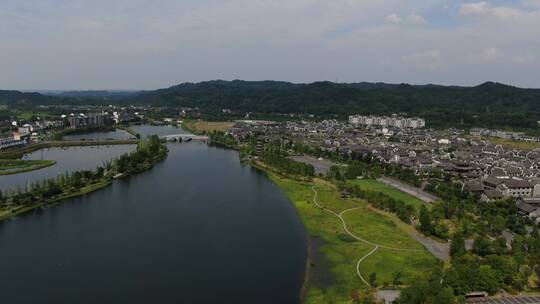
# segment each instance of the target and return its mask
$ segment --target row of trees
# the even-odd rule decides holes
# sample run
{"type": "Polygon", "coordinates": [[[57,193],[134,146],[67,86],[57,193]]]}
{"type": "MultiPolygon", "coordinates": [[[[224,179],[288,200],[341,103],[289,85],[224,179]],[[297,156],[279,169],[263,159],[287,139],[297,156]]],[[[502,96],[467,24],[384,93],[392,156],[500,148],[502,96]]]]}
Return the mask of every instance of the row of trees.
{"type": "Polygon", "coordinates": [[[237,142],[233,137],[226,133],[221,131],[214,131],[209,134],[209,137],[212,144],[221,145],[227,147],[233,147],[237,145],[237,142]]]}
{"type": "Polygon", "coordinates": [[[269,146],[265,150],[261,156],[261,160],[267,164],[277,169],[283,173],[292,175],[296,175],[307,176],[311,177],[315,175],[315,171],[312,165],[299,162],[293,160],[287,157],[287,154],[277,147],[269,146]]]}
{"type": "Polygon", "coordinates": [[[345,191],[358,198],[362,199],[366,201],[376,208],[394,213],[404,222],[410,224],[412,218],[416,216],[416,212],[413,206],[407,204],[403,201],[395,199],[383,193],[369,190],[364,190],[358,185],[351,185],[344,183],[340,183],[338,188],[342,191],[345,191]]]}

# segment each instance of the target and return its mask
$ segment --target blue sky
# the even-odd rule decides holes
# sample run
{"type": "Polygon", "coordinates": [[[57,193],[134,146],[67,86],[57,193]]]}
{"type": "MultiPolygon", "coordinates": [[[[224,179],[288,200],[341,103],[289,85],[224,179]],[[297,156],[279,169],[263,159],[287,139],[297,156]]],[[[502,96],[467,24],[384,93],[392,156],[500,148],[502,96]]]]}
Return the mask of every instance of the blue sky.
{"type": "Polygon", "coordinates": [[[214,79],[279,80],[306,82],[325,80],[347,82],[372,81],[474,85],[490,80],[526,87],[540,87],[540,0],[493,1],[411,0],[221,0],[1,0],[0,5],[0,89],[153,89],[188,81],[194,82],[214,79]]]}

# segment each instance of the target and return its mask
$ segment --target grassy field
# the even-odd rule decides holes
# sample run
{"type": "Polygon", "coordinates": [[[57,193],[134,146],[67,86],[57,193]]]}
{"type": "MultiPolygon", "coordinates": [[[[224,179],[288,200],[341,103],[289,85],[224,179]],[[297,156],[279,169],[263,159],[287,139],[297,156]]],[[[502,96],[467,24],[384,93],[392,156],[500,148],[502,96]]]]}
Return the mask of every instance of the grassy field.
{"type": "Polygon", "coordinates": [[[25,120],[29,120],[32,116],[36,116],[40,117],[49,116],[49,113],[45,112],[33,111],[25,111],[17,113],[17,118],[20,119],[25,120]]]}
{"type": "Polygon", "coordinates": [[[0,175],[9,175],[31,171],[36,170],[54,165],[57,162],[50,160],[20,160],[4,159],[0,159],[0,175]]]}
{"type": "Polygon", "coordinates": [[[496,145],[501,145],[505,148],[513,149],[528,150],[532,150],[536,148],[540,148],[540,143],[536,142],[529,142],[515,141],[510,139],[494,138],[492,137],[488,140],[492,143],[496,145]]]}
{"type": "Polygon", "coordinates": [[[379,244],[408,249],[420,249],[422,252],[402,252],[380,249],[364,261],[360,266],[361,272],[364,277],[368,277],[371,272],[376,272],[378,285],[391,282],[393,274],[398,271],[402,271],[402,280],[404,284],[410,283],[415,276],[426,271],[439,263],[434,257],[389,218],[382,214],[373,211],[365,202],[349,199],[341,199],[338,191],[334,186],[321,180],[316,180],[312,182],[301,182],[288,179],[269,173],[269,177],[283,190],[285,194],[295,205],[309,234],[311,241],[309,276],[306,288],[305,303],[351,303],[350,295],[355,290],[368,288],[358,277],[356,273],[356,264],[358,260],[372,250],[373,246],[357,241],[352,241],[342,237],[345,233],[338,218],[316,207],[312,202],[313,196],[312,188],[314,184],[319,194],[319,200],[322,205],[338,213],[347,209],[359,207],[359,209],[346,213],[344,217],[350,230],[360,237],[379,244]]]}
{"type": "Polygon", "coordinates": [[[363,179],[361,180],[352,180],[347,182],[356,185],[360,185],[361,189],[374,191],[383,193],[397,200],[400,200],[406,203],[415,207],[418,211],[422,205],[425,205],[425,203],[413,196],[399,190],[389,185],[383,183],[376,180],[370,179],[363,179]]]}
{"type": "Polygon", "coordinates": [[[206,132],[207,133],[215,131],[220,131],[222,132],[230,130],[233,126],[235,122],[213,122],[194,120],[184,121],[183,126],[186,130],[196,133],[202,133],[206,132]]]}

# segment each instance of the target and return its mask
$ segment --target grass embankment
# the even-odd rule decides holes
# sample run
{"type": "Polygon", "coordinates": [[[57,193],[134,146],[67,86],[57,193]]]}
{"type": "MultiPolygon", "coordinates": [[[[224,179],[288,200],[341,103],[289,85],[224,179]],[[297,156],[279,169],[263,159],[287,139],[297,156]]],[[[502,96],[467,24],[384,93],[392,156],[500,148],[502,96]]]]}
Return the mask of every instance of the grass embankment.
{"type": "Polygon", "coordinates": [[[140,137],[140,134],[131,129],[129,126],[119,125],[115,125],[116,128],[124,131],[128,133],[136,138],[140,137]]]}
{"type": "Polygon", "coordinates": [[[413,206],[418,212],[422,205],[430,206],[417,198],[391,186],[383,183],[376,180],[370,179],[362,179],[360,180],[352,180],[347,182],[353,185],[357,185],[361,187],[361,189],[366,190],[384,193],[394,199],[403,201],[405,204],[413,206]]]}
{"type": "Polygon", "coordinates": [[[137,144],[139,140],[128,139],[130,140],[106,140],[72,141],[52,141],[44,142],[36,144],[31,144],[18,148],[10,149],[0,152],[0,159],[16,159],[20,158],[24,155],[41,149],[55,147],[87,146],[117,145],[133,144],[137,144]]]}
{"type": "Polygon", "coordinates": [[[198,120],[185,120],[182,124],[183,129],[194,134],[204,134],[211,133],[216,131],[221,132],[225,132],[229,130],[234,126],[234,122],[213,122],[198,120]]]}
{"type": "Polygon", "coordinates": [[[504,146],[504,148],[511,149],[528,150],[532,150],[538,148],[540,148],[540,143],[536,142],[514,141],[516,140],[497,138],[491,137],[488,139],[492,144],[504,146]]]}
{"type": "Polygon", "coordinates": [[[32,171],[40,169],[54,165],[56,162],[52,160],[22,160],[4,159],[0,159],[0,175],[10,175],[15,174],[32,171]]]}
{"type": "Polygon", "coordinates": [[[88,194],[99,190],[106,187],[112,183],[112,179],[104,179],[100,181],[83,187],[76,191],[63,193],[59,195],[42,201],[37,204],[31,205],[12,206],[8,205],[3,205],[0,209],[0,221],[2,221],[27,212],[40,208],[53,206],[58,203],[64,200],[88,194]]]}
{"type": "Polygon", "coordinates": [[[342,199],[336,187],[328,182],[317,179],[311,182],[294,180],[282,177],[269,171],[268,176],[284,191],[286,196],[293,202],[299,213],[311,239],[310,243],[319,245],[310,247],[309,275],[305,289],[305,303],[350,303],[352,291],[368,288],[358,277],[356,271],[356,265],[359,259],[375,248],[368,244],[351,239],[345,232],[339,219],[335,216],[318,208],[313,202],[313,185],[318,192],[318,199],[323,206],[338,213],[351,208],[358,208],[343,215],[348,227],[354,234],[377,244],[400,248],[422,250],[418,252],[410,252],[394,251],[381,248],[361,263],[360,270],[362,275],[367,278],[371,272],[376,273],[378,286],[385,284],[391,285],[393,275],[398,271],[402,273],[401,282],[406,285],[411,283],[414,277],[427,271],[439,263],[435,258],[390,218],[380,213],[373,211],[367,203],[356,199],[342,199]]]}

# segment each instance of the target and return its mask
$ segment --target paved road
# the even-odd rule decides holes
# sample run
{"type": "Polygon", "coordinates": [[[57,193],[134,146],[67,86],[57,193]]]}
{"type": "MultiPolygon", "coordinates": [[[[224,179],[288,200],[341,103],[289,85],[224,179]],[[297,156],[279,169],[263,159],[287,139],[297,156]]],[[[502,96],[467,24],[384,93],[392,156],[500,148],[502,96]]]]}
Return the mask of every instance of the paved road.
{"type": "Polygon", "coordinates": [[[421,252],[424,250],[406,249],[400,248],[382,245],[369,241],[358,236],[351,232],[348,228],[346,222],[342,216],[346,213],[360,208],[358,207],[345,210],[338,214],[332,210],[326,208],[322,206],[318,200],[318,193],[315,188],[315,186],[312,186],[312,190],[314,194],[313,202],[316,206],[322,210],[330,213],[340,219],[342,223],[343,228],[347,234],[359,241],[363,242],[374,247],[372,251],[360,258],[357,264],[356,270],[359,277],[368,287],[372,287],[369,283],[361,274],[360,269],[360,265],[363,261],[376,252],[379,248],[397,251],[414,252],[421,252]]]}
{"type": "Polygon", "coordinates": [[[427,203],[431,203],[441,199],[436,196],[422,190],[422,189],[409,185],[388,177],[380,177],[378,181],[394,187],[427,203]]]}

